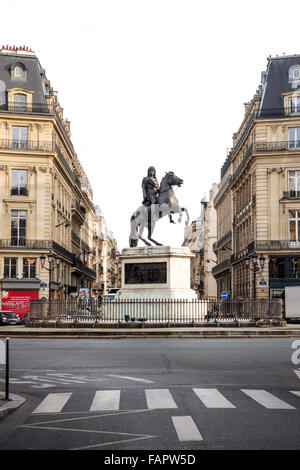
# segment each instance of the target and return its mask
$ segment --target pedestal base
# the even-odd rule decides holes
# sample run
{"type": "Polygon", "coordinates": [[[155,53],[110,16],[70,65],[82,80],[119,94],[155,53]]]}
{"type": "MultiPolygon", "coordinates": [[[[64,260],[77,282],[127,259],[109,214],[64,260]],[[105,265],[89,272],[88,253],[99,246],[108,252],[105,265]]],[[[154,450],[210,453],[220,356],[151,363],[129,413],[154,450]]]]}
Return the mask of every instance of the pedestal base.
{"type": "Polygon", "coordinates": [[[124,299],[196,299],[197,296],[194,290],[190,288],[190,259],[194,256],[187,247],[153,246],[149,247],[143,247],[127,248],[122,251],[121,259],[122,263],[122,278],[121,289],[117,298],[124,299]]]}

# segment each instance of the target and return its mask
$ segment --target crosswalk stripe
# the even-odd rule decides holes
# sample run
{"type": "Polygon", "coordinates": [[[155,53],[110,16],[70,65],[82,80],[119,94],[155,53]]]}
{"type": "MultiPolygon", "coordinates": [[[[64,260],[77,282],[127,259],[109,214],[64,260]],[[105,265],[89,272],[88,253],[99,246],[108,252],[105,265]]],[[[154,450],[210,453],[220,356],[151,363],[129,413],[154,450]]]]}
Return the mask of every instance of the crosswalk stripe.
{"type": "Polygon", "coordinates": [[[177,408],[177,406],[169,390],[167,389],[146,389],[145,391],[146,395],[147,405],[149,409],[158,409],[173,408],[177,408]]]}
{"type": "Polygon", "coordinates": [[[295,395],[300,397],[300,391],[291,391],[291,393],[295,394],[295,395]]]}
{"type": "Polygon", "coordinates": [[[90,411],[109,410],[117,410],[119,409],[120,401],[120,390],[102,390],[100,391],[96,391],[90,410],[90,411]]]}
{"type": "Polygon", "coordinates": [[[260,390],[242,389],[243,392],[256,401],[266,408],[269,409],[295,409],[295,408],[272,394],[264,390],[260,390]]]}
{"type": "Polygon", "coordinates": [[[179,441],[199,441],[204,440],[191,416],[173,416],[172,419],[179,441]]]}
{"type": "Polygon", "coordinates": [[[60,412],[63,408],[71,396],[72,392],[68,393],[56,393],[48,394],[47,396],[33,412],[34,413],[47,413],[60,412]]]}
{"type": "Polygon", "coordinates": [[[235,406],[227,399],[216,389],[205,389],[201,388],[201,389],[196,388],[198,389],[193,389],[196,394],[198,397],[203,403],[207,408],[235,408],[235,406]]]}

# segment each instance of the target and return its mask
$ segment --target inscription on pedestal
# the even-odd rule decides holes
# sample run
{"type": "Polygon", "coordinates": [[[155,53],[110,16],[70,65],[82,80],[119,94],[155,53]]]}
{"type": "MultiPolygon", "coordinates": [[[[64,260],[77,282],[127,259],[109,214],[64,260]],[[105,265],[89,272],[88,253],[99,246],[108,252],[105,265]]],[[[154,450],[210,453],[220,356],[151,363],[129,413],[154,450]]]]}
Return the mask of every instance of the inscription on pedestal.
{"type": "Polygon", "coordinates": [[[125,284],[163,284],[167,283],[167,262],[162,262],[160,263],[125,263],[125,284]]]}

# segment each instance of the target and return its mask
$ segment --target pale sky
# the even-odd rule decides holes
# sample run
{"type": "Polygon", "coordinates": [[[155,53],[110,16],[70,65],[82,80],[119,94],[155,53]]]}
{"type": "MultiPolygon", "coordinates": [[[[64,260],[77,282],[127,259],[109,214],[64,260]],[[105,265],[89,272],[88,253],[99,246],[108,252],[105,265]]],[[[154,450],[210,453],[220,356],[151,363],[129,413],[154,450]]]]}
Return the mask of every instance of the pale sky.
{"type": "MultiPolygon", "coordinates": [[[[300,11],[299,1],[290,0],[286,6],[282,1],[253,0],[248,3],[234,0],[207,2],[192,0],[89,0],[83,2],[61,1],[14,0],[1,5],[1,45],[26,45],[35,51],[64,109],[64,117],[71,121],[72,142],[94,190],[94,203],[101,207],[109,228],[114,233],[120,250],[128,245],[130,216],[142,202],[141,182],[149,166],[155,166],[159,182],[166,171],[173,171],[184,180],[184,186],[175,190],[180,204],[188,208],[192,221],[200,214],[200,202],[205,192],[208,196],[212,183],[219,183],[221,167],[226,157],[226,148],[232,146],[232,134],[237,131],[244,114],[244,103],[252,99],[260,83],[261,72],[266,69],[268,55],[300,53],[298,20],[300,11]]],[[[154,238],[166,245],[181,246],[183,241],[184,223],[175,226],[162,219],[155,229],[154,238]]]]}

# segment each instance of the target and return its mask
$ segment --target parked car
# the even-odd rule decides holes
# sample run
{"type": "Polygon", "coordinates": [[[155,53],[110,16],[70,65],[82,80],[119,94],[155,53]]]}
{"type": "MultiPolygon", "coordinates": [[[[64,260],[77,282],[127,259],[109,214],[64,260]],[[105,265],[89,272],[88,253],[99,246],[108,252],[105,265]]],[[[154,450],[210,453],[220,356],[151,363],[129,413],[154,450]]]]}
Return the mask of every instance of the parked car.
{"type": "Polygon", "coordinates": [[[21,320],[19,316],[16,314],[12,312],[8,312],[2,311],[0,317],[0,323],[4,325],[17,325],[21,324],[21,320]]]}

